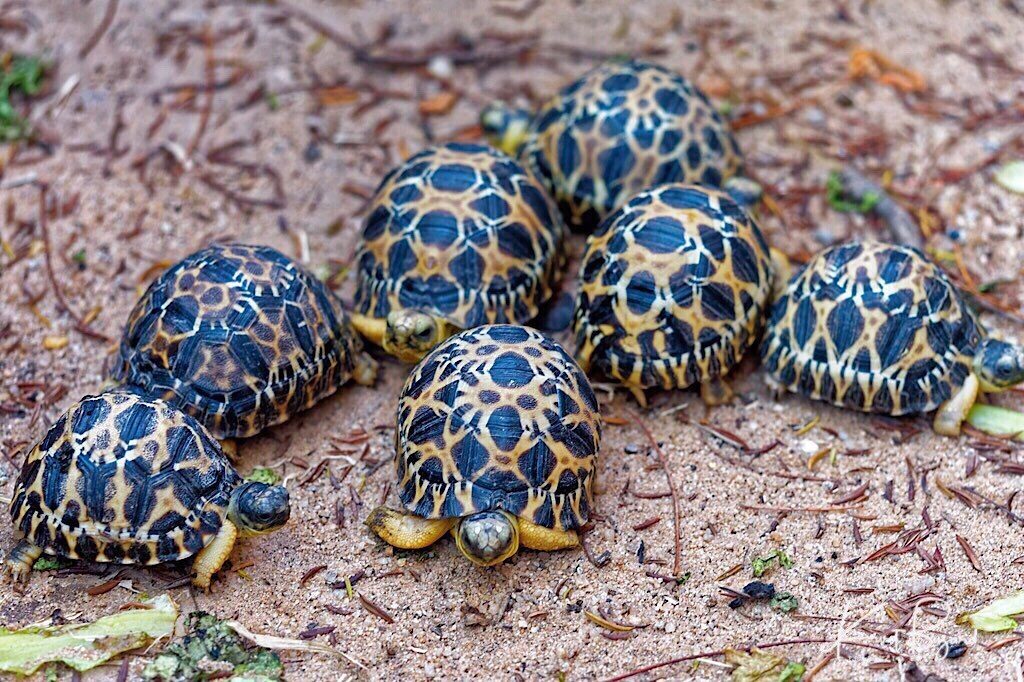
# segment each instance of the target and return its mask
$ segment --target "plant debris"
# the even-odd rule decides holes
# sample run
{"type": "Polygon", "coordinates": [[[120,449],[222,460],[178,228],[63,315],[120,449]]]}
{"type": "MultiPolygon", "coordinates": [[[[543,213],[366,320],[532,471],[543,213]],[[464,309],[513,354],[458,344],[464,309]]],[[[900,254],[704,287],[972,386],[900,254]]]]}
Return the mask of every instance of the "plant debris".
{"type": "Polygon", "coordinates": [[[0,671],[29,676],[45,664],[60,663],[80,672],[92,669],[124,652],[148,645],[153,641],[171,636],[178,614],[178,605],[165,594],[135,604],[114,614],[102,617],[90,623],[72,623],[60,625],[35,624],[13,631],[0,628],[0,671]]]}
{"type": "Polygon", "coordinates": [[[1024,615],[1024,591],[1020,591],[1010,596],[995,600],[980,610],[973,612],[961,613],[956,618],[956,623],[962,625],[968,625],[976,630],[984,632],[996,632],[1016,629],[1018,623],[1012,616],[1024,615]]]}
{"type": "Polygon", "coordinates": [[[754,577],[762,577],[772,566],[776,561],[780,567],[788,569],[792,567],[793,563],[791,559],[784,550],[776,550],[762,557],[755,557],[752,561],[752,568],[754,577]]]}
{"type": "Polygon", "coordinates": [[[1007,408],[979,403],[975,403],[970,410],[967,417],[967,423],[979,430],[987,434],[1012,440],[1024,440],[1024,414],[1007,408]]]}
{"type": "Polygon", "coordinates": [[[795,682],[802,679],[805,668],[802,664],[788,661],[785,657],[766,652],[755,647],[748,652],[737,649],[727,648],[724,653],[725,662],[733,666],[732,677],[733,682],[766,682],[770,680],[774,682],[795,682]]]}
{"type": "Polygon", "coordinates": [[[31,133],[31,123],[18,113],[11,102],[11,95],[18,92],[29,96],[37,94],[41,88],[46,66],[42,59],[36,56],[20,55],[12,57],[8,53],[3,60],[3,71],[0,77],[0,141],[10,142],[28,137],[31,133]]]}
{"type": "Polygon", "coordinates": [[[59,558],[43,555],[36,560],[33,565],[33,570],[38,571],[49,571],[62,568],[65,564],[59,558]]]}
{"type": "Polygon", "coordinates": [[[143,671],[143,679],[171,682],[202,681],[225,677],[234,680],[251,680],[255,682],[282,680],[284,671],[279,655],[267,649],[249,646],[225,622],[206,612],[194,611],[186,617],[186,634],[166,647],[143,671]]]}
{"type": "Polygon", "coordinates": [[[1015,160],[1002,165],[995,173],[993,177],[997,184],[1010,191],[1019,194],[1024,194],[1024,160],[1015,160]]]}
{"type": "Polygon", "coordinates": [[[798,608],[798,601],[796,597],[789,592],[776,592],[771,598],[769,604],[771,608],[778,610],[784,613],[792,612],[798,608]]]}
{"type": "Polygon", "coordinates": [[[246,480],[270,485],[275,485],[280,482],[281,478],[279,474],[273,469],[266,467],[255,467],[246,479],[246,480]]]}

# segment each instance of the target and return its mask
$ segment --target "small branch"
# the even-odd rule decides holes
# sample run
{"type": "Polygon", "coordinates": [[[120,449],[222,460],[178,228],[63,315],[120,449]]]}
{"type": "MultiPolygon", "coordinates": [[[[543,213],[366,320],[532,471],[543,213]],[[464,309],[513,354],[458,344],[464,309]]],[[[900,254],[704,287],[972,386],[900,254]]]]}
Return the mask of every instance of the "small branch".
{"type": "Polygon", "coordinates": [[[79,51],[78,55],[79,59],[84,59],[96,46],[108,30],[112,23],[118,8],[118,0],[109,0],[103,18],[93,33],[79,51]]]}
{"type": "Polygon", "coordinates": [[[886,190],[852,167],[845,167],[838,174],[843,187],[843,192],[856,202],[861,201],[870,196],[878,197],[872,209],[886,224],[892,239],[898,243],[919,249],[923,248],[924,243],[919,226],[909,212],[890,196],[886,190]]]}
{"type": "Polygon", "coordinates": [[[641,429],[651,445],[663,470],[667,480],[672,501],[673,513],[674,554],[673,567],[673,575],[677,577],[680,575],[681,567],[680,508],[679,499],[673,479],[664,454],[652,433],[643,421],[631,410],[626,407],[625,412],[634,420],[641,429]]]}
{"type": "MultiPolygon", "coordinates": [[[[833,644],[837,646],[853,646],[869,649],[896,658],[911,660],[909,656],[893,650],[867,643],[840,639],[816,638],[804,638],[756,644],[743,648],[748,651],[753,648],[764,649],[793,645],[808,644],[833,644]]],[[[617,682],[635,677],[642,674],[683,662],[704,658],[713,658],[725,655],[725,649],[718,650],[678,657],[639,668],[604,680],[604,682],[617,682]]]]}
{"type": "Polygon", "coordinates": [[[45,262],[47,273],[59,304],[75,321],[75,329],[84,335],[101,341],[110,342],[110,338],[90,328],[83,318],[73,309],[67,300],[57,280],[52,261],[52,245],[49,234],[47,210],[47,198],[48,186],[44,183],[39,183],[39,226],[44,246],[45,262]]]}
{"type": "Polygon", "coordinates": [[[214,44],[214,36],[208,24],[203,33],[203,39],[205,63],[204,73],[205,81],[205,98],[198,125],[194,135],[186,151],[186,157],[191,158],[198,147],[207,128],[212,109],[214,96],[216,89],[214,85],[215,77],[214,44]]]}

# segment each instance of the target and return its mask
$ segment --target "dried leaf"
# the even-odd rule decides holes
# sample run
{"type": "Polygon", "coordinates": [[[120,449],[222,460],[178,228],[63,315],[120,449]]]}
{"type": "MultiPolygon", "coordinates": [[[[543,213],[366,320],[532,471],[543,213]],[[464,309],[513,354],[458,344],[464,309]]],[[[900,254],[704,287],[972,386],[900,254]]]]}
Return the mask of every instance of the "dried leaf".
{"type": "Polygon", "coordinates": [[[791,663],[783,657],[766,652],[755,647],[748,652],[727,647],[724,654],[726,663],[734,666],[732,676],[733,682],[766,682],[770,680],[774,682],[783,679],[782,675],[788,675],[784,679],[793,681],[799,679],[799,675],[794,675],[795,670],[790,669],[791,663]]]}
{"type": "Polygon", "coordinates": [[[358,101],[360,94],[357,90],[344,86],[332,86],[334,87],[323,88],[317,91],[316,95],[319,103],[324,106],[337,106],[349,104],[358,101]]]}
{"type": "Polygon", "coordinates": [[[422,115],[428,116],[443,115],[449,112],[457,102],[459,97],[457,93],[449,91],[444,91],[419,102],[419,110],[422,115]]]}
{"type": "Polygon", "coordinates": [[[309,641],[252,633],[237,621],[224,621],[224,623],[242,637],[248,640],[257,646],[272,650],[284,650],[317,653],[321,653],[343,658],[359,668],[367,669],[360,661],[345,653],[327,645],[313,641],[309,641]]]}
{"type": "Polygon", "coordinates": [[[590,611],[583,611],[586,618],[598,625],[609,630],[620,632],[628,632],[633,630],[640,626],[616,622],[609,620],[594,612],[590,611]]]}
{"type": "Polygon", "coordinates": [[[43,347],[47,350],[59,350],[64,348],[69,344],[69,340],[67,336],[48,336],[43,339],[43,347]]]}

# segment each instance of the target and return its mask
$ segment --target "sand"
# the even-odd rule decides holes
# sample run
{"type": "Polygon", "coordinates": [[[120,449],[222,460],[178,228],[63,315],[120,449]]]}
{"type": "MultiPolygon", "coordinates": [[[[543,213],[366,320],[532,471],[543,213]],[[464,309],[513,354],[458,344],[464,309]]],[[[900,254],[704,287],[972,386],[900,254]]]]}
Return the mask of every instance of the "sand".
{"type": "MultiPolygon", "coordinates": [[[[829,210],[820,191],[830,170],[851,162],[875,177],[891,170],[898,189],[930,200],[948,229],[960,232],[963,261],[978,282],[1006,279],[994,296],[1018,310],[1023,200],[994,185],[987,167],[954,182],[939,171],[977,164],[1023,128],[1018,114],[963,133],[964,117],[1021,102],[1024,21],[1015,2],[730,2],[677,7],[677,3],[469,2],[234,4],[122,1],[108,29],[84,59],[78,54],[102,20],[105,1],[15,4],[2,14],[25,25],[0,28],[6,49],[50,53],[57,65],[48,94],[31,106],[47,148],[24,147],[4,171],[3,188],[35,175],[61,206],[49,222],[52,264],[70,305],[80,316],[99,306],[90,328],[115,339],[142,286],[162,268],[216,238],[271,244],[321,272],[338,270],[352,255],[366,193],[389,166],[424,145],[427,130],[438,140],[473,137],[476,112],[493,97],[543,98],[596,61],[591,51],[641,54],[656,47],[657,60],[693,77],[738,116],[800,104],[776,120],[738,132],[751,169],[781,200],[785,220],[763,210],[762,224],[772,243],[793,254],[813,252],[829,240],[884,234],[878,222],[829,210]],[[454,33],[476,43],[485,63],[389,68],[366,66],[340,43],[375,41],[391,25],[389,43],[372,54],[451,53],[454,33]],[[873,48],[922,75],[931,90],[904,103],[891,84],[845,79],[849,51],[857,45],[873,48]],[[450,112],[422,117],[417,102],[455,92],[450,112]],[[508,45],[537,40],[534,51],[510,60],[508,45]],[[1006,62],[983,64],[963,56],[988,50],[1006,62]],[[929,117],[911,107],[923,101],[949,115],[929,117]],[[334,29],[329,39],[310,26],[311,17],[334,29]]],[[[210,594],[170,589],[180,605],[238,619],[253,631],[295,637],[312,625],[337,627],[330,639],[366,666],[364,672],[326,656],[286,655],[288,679],[603,678],[676,657],[785,640],[814,640],[771,650],[812,668],[831,658],[814,679],[899,679],[909,665],[949,680],[1019,679],[1023,652],[1019,639],[988,652],[1006,634],[975,637],[953,617],[1021,586],[1021,527],[991,505],[972,508],[941,493],[939,485],[967,487],[1000,504],[1021,486],[1018,477],[997,470],[1017,456],[932,434],[925,419],[888,422],[791,397],[775,402],[752,361],[738,371],[736,404],[706,412],[694,391],[661,394],[640,417],[660,441],[679,494],[682,586],[647,575],[672,572],[674,523],[664,474],[631,413],[638,410],[629,397],[600,391],[607,425],[599,466],[598,518],[586,540],[593,563],[580,551],[543,554],[526,551],[494,570],[477,570],[445,539],[425,552],[395,552],[371,536],[360,521],[391,490],[394,408],[407,368],[385,359],[376,388],[351,386],[271,432],[241,444],[241,469],[277,465],[293,492],[292,522],[280,532],[241,544],[210,594]],[[731,610],[719,587],[738,589],[752,579],[751,560],[779,549],[792,558],[792,568],[774,568],[763,578],[799,599],[798,610],[787,615],[758,602],[731,610]],[[857,563],[897,538],[894,528],[924,528],[923,553],[941,552],[945,567],[932,572],[917,551],[857,563]],[[906,623],[893,623],[885,606],[926,592],[939,598],[906,623]],[[330,583],[361,572],[355,588],[394,618],[382,621],[330,583]],[[780,442],[760,456],[724,443],[695,423],[702,420],[740,436],[754,450],[780,442]],[[643,626],[618,640],[585,616],[587,611],[643,626]],[[787,513],[750,507],[826,508],[864,488],[854,511],[787,513]],[[362,461],[330,460],[331,474],[300,485],[318,461],[340,450],[362,461]],[[942,660],[939,645],[964,640],[969,647],[962,659],[942,660]],[[896,658],[861,646],[836,646],[841,638],[898,652],[896,658]],[[362,430],[372,435],[351,447],[331,445],[362,430]],[[809,469],[807,461],[824,447],[838,453],[809,469]],[[973,568],[957,537],[974,547],[980,566],[973,568]],[[308,570],[326,568],[300,585],[308,570]]],[[[100,386],[114,343],[85,337],[59,305],[46,274],[35,187],[22,186],[0,192],[15,222],[3,221],[3,239],[25,257],[0,256],[0,433],[3,453],[20,463],[19,445],[37,438],[64,407],[100,386]],[[68,338],[66,348],[44,350],[46,337],[68,338]]],[[[92,598],[84,592],[105,576],[36,574],[27,590],[0,589],[0,625],[11,627],[51,617],[91,619],[175,579],[131,569],[120,587],[92,598]]],[[[685,662],[640,677],[724,679],[729,671],[717,656],[698,666],[685,662]]],[[[0,496],[9,497],[17,471],[0,458],[0,496]]],[[[985,322],[1011,339],[1020,337],[1020,327],[990,315],[985,322]]],[[[992,401],[1020,409],[1021,397],[1008,393],[992,401]]],[[[0,524],[0,548],[12,545],[11,527],[0,524]]],[[[113,678],[117,668],[106,666],[86,677],[113,678]]],[[[954,242],[939,233],[930,244],[948,250],[954,242]]],[[[133,676],[146,662],[132,659],[133,676]]]]}

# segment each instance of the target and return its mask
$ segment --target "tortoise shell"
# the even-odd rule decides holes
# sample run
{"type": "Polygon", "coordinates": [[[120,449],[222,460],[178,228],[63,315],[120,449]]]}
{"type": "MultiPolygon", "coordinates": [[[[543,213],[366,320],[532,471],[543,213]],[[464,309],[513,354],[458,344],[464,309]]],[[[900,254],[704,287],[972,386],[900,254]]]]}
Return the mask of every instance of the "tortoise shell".
{"type": "Polygon", "coordinates": [[[582,261],[574,323],[577,340],[577,357],[586,370],[592,367],[632,388],[682,388],[727,374],[753,342],[767,306],[773,279],[769,248],[754,220],[724,192],[696,186],[672,184],[641,192],[613,215],[588,239],[582,261]]]}
{"type": "Polygon", "coordinates": [[[139,300],[129,318],[111,375],[114,380],[138,387],[148,395],[161,398],[198,419],[218,438],[248,437],[285,420],[331,394],[351,377],[355,369],[373,361],[361,353],[362,341],[350,328],[349,320],[336,297],[308,271],[270,246],[214,245],[189,255],[156,279],[139,300]]]}
{"type": "Polygon", "coordinates": [[[596,67],[545,103],[535,116],[518,155],[520,160],[549,188],[570,228],[592,232],[606,216],[642,189],[674,182],[698,183],[715,187],[742,170],[742,158],[737,143],[724,120],[698,87],[676,73],[655,64],[638,61],[609,62],[596,67]]]}
{"type": "Polygon", "coordinates": [[[16,531],[48,554],[91,561],[146,565],[182,559],[195,554],[213,540],[224,521],[231,492],[242,481],[216,441],[196,420],[163,402],[125,391],[115,391],[85,398],[68,409],[29,452],[15,487],[10,510],[16,531]]]}
{"type": "Polygon", "coordinates": [[[356,257],[358,271],[354,310],[372,318],[385,319],[392,310],[411,309],[439,316],[462,330],[494,322],[525,322],[536,316],[542,303],[551,296],[552,286],[566,262],[563,242],[564,228],[558,213],[541,187],[519,164],[501,152],[480,145],[450,144],[426,149],[391,171],[382,181],[372,201],[356,257]]]}
{"type": "Polygon", "coordinates": [[[970,373],[973,358],[982,339],[981,331],[946,275],[916,248],[867,241],[841,244],[820,252],[790,280],[784,294],[772,305],[761,350],[764,365],[772,385],[837,405],[864,411],[898,415],[931,411],[950,398],[970,373]]]}
{"type": "Polygon", "coordinates": [[[411,512],[426,518],[460,517],[487,510],[503,510],[547,528],[574,530],[587,522],[592,505],[592,488],[601,429],[597,400],[584,373],[559,344],[532,329],[510,325],[482,326],[456,335],[441,344],[415,368],[406,383],[399,401],[396,458],[400,499],[411,512]]]}

